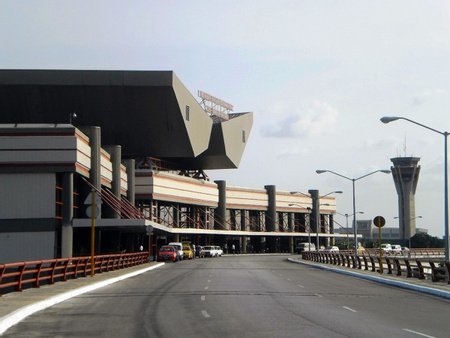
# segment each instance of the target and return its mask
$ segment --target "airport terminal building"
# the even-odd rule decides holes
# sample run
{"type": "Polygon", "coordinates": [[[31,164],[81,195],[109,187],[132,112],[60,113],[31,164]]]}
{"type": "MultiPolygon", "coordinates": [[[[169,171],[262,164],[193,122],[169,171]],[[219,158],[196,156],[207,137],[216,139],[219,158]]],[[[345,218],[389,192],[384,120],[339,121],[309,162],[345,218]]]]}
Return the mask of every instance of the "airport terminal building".
{"type": "Polygon", "coordinates": [[[90,233],[95,219],[95,254],[137,251],[141,248],[153,251],[167,242],[187,240],[200,245],[212,244],[231,247],[233,243],[239,252],[292,252],[296,243],[319,239],[321,245],[329,245],[337,237],[346,236],[334,232],[333,215],[337,209],[333,196],[323,197],[319,206],[317,189],[295,194],[278,190],[273,184],[257,188],[233,186],[224,181],[210,181],[206,170],[238,168],[253,124],[253,112],[233,113],[233,106],[204,92],[198,92],[199,100],[191,94],[172,71],[89,71],[67,70],[0,70],[0,263],[88,255],[90,246],[90,233]]]}

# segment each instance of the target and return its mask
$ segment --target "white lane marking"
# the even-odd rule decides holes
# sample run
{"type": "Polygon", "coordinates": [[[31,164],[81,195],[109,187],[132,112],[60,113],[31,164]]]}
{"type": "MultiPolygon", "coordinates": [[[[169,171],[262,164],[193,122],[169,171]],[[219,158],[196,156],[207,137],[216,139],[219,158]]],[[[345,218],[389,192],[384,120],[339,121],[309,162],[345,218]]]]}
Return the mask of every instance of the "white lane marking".
{"type": "Polygon", "coordinates": [[[201,295],[201,301],[205,301],[205,297],[206,298],[204,294],[202,297],[201,295]]]}
{"type": "Polygon", "coordinates": [[[342,305],[343,308],[348,310],[352,312],[357,312],[357,311],[349,307],[343,306],[342,305]]]}
{"type": "Polygon", "coordinates": [[[301,288],[304,288],[304,286],[302,285],[297,285],[301,288]]]}
{"type": "Polygon", "coordinates": [[[211,316],[204,310],[201,311],[202,315],[206,318],[209,318],[211,316]]]}
{"type": "Polygon", "coordinates": [[[411,333],[421,336],[425,337],[434,338],[434,336],[427,335],[419,332],[407,329],[403,329],[403,330],[408,332],[411,333]]]}
{"type": "Polygon", "coordinates": [[[207,286],[203,289],[206,290],[210,287],[207,286]]]}
{"type": "Polygon", "coordinates": [[[47,299],[21,308],[11,313],[0,318],[0,336],[13,325],[15,325],[27,317],[39,311],[43,310],[56,304],[58,304],[66,300],[103,287],[117,282],[146,272],[157,268],[164,265],[166,263],[160,263],[155,265],[120,276],[112,278],[96,283],[85,286],[47,299]]]}
{"type": "Polygon", "coordinates": [[[208,283],[212,282],[210,281],[212,280],[208,280],[208,283]]]}
{"type": "Polygon", "coordinates": [[[317,293],[314,294],[314,295],[320,298],[324,297],[323,296],[317,293]]]}
{"type": "Polygon", "coordinates": [[[288,278],[287,280],[290,281],[292,280],[288,278]]]}

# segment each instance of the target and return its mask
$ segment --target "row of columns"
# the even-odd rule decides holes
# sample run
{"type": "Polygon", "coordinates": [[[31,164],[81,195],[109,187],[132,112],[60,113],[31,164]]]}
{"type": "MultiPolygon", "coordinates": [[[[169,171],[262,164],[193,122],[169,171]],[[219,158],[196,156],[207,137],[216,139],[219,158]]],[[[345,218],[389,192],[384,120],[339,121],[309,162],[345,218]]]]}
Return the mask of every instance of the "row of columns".
{"type": "MultiPolygon", "coordinates": [[[[73,253],[73,227],[72,222],[74,215],[73,209],[74,207],[74,172],[67,172],[62,174],[63,194],[63,210],[61,240],[61,257],[71,257],[73,253]]],[[[87,126],[78,128],[89,137],[89,143],[91,150],[91,162],[89,174],[89,181],[97,190],[101,190],[101,153],[102,149],[101,142],[101,128],[97,126],[87,126]]],[[[110,154],[110,158],[112,165],[112,176],[111,189],[113,194],[119,199],[121,198],[121,176],[122,154],[120,145],[110,145],[103,148],[110,154]]],[[[135,202],[135,159],[127,159],[122,162],[126,168],[128,185],[127,192],[127,198],[133,205],[135,202]]],[[[105,215],[109,218],[119,218],[122,217],[110,209],[104,209],[105,215]]],[[[98,218],[102,217],[101,211],[98,218]]]]}

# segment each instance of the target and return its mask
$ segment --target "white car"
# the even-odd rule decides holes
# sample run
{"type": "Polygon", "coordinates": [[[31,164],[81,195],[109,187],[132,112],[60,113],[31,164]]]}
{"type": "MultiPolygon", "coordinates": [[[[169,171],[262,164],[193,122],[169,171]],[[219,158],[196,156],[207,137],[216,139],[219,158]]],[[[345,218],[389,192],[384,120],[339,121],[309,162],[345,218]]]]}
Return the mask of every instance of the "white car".
{"type": "Polygon", "coordinates": [[[389,254],[391,252],[392,248],[391,244],[381,244],[381,247],[382,253],[389,254]]]}
{"type": "Polygon", "coordinates": [[[391,253],[396,254],[400,254],[402,253],[402,249],[400,245],[391,245],[391,253]]]}
{"type": "Polygon", "coordinates": [[[329,252],[339,252],[339,248],[336,246],[327,246],[324,251],[329,252]]]}
{"type": "Polygon", "coordinates": [[[223,255],[223,251],[221,247],[219,246],[215,246],[216,252],[217,252],[217,256],[220,257],[223,255]]]}
{"type": "Polygon", "coordinates": [[[217,251],[215,246],[204,246],[203,248],[203,252],[205,257],[217,257],[217,251]]]}

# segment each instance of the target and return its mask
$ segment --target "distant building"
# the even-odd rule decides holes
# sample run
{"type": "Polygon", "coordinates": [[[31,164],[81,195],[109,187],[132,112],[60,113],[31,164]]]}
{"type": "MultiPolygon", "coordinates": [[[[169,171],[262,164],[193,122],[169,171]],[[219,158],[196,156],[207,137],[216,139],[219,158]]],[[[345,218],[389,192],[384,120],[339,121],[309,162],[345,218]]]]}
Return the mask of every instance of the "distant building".
{"type": "MultiPolygon", "coordinates": [[[[357,224],[358,234],[362,235],[363,240],[377,240],[379,235],[378,228],[374,224],[372,220],[357,220],[357,224]]],[[[385,227],[387,226],[381,228],[381,234],[383,240],[403,240],[399,227],[385,227]]],[[[422,228],[415,228],[414,234],[422,233],[427,234],[429,229],[422,228]]],[[[343,234],[347,234],[347,228],[339,228],[341,229],[336,229],[335,233],[343,234]]],[[[353,228],[349,227],[348,231],[351,238],[350,239],[351,241],[353,234],[353,228]]],[[[342,236],[340,240],[343,240],[342,236]]]]}

